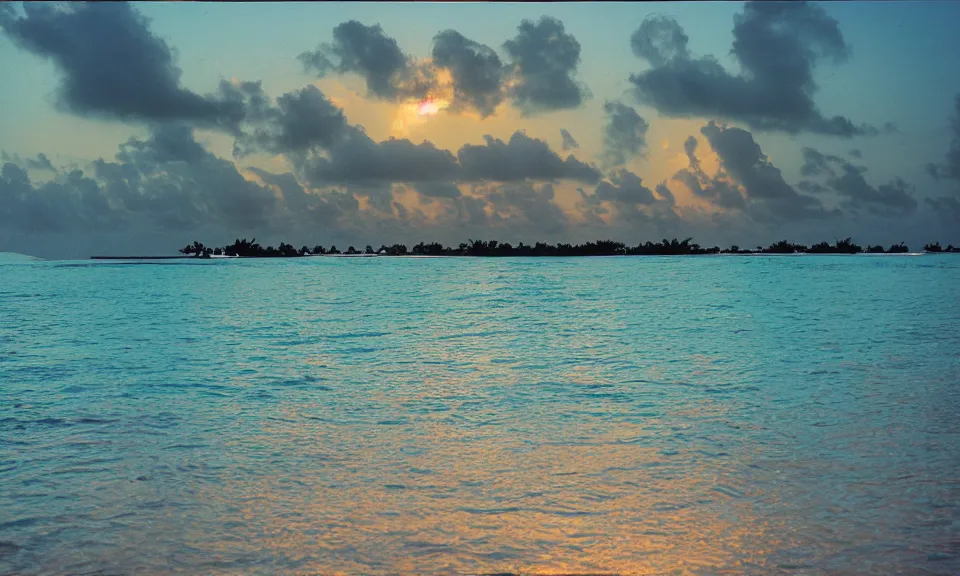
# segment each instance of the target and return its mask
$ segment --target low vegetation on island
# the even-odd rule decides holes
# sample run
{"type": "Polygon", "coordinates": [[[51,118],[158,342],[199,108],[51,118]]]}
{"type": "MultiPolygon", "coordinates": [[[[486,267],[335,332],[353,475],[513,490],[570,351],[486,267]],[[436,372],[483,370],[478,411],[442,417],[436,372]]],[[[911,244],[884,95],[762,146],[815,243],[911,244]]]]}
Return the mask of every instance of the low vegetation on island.
{"type": "MultiPolygon", "coordinates": [[[[621,242],[605,240],[580,244],[563,244],[551,245],[539,242],[532,245],[503,243],[493,240],[488,241],[472,240],[453,248],[437,243],[419,243],[409,249],[404,244],[382,245],[376,249],[369,245],[360,250],[351,245],[343,252],[334,245],[327,248],[321,245],[297,248],[290,244],[282,243],[277,247],[259,245],[254,238],[250,241],[238,239],[231,245],[213,248],[196,241],[178,250],[182,255],[203,258],[218,256],[256,258],[320,256],[325,255],[450,256],[502,257],[513,256],[536,257],[581,256],[654,255],[765,254],[790,254],[799,253],[814,254],[909,253],[909,248],[902,242],[886,248],[879,245],[868,245],[866,249],[847,238],[833,243],[823,242],[809,246],[783,240],[766,247],[758,246],[754,249],[745,249],[735,245],[725,249],[717,246],[706,248],[692,242],[692,238],[664,240],[658,243],[648,242],[631,247],[621,242]]],[[[924,245],[924,251],[929,253],[960,252],[960,247],[949,246],[943,247],[937,242],[924,245]]]]}

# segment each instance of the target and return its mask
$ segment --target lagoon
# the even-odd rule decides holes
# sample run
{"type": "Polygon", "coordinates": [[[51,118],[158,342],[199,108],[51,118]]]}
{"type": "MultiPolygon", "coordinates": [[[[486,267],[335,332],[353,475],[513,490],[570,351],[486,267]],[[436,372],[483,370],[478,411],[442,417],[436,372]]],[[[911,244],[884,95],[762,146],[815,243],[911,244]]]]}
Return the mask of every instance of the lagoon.
{"type": "Polygon", "coordinates": [[[75,262],[7,260],[0,264],[0,574],[218,574],[569,572],[713,574],[956,574],[960,570],[960,259],[953,255],[801,256],[554,258],[337,258],[75,262]]]}

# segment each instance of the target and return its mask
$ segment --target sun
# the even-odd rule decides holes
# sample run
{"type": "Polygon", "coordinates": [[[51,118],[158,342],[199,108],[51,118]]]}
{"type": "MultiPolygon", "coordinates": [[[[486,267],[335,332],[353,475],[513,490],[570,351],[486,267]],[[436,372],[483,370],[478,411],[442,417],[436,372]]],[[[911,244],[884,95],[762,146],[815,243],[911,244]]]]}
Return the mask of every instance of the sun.
{"type": "Polygon", "coordinates": [[[432,96],[421,100],[412,100],[399,106],[395,111],[392,129],[394,136],[406,137],[412,128],[423,124],[429,121],[449,106],[449,102],[445,99],[432,96]]]}
{"type": "Polygon", "coordinates": [[[432,116],[437,114],[440,110],[440,104],[436,101],[432,99],[427,99],[420,101],[417,105],[417,114],[420,116],[432,116]]]}

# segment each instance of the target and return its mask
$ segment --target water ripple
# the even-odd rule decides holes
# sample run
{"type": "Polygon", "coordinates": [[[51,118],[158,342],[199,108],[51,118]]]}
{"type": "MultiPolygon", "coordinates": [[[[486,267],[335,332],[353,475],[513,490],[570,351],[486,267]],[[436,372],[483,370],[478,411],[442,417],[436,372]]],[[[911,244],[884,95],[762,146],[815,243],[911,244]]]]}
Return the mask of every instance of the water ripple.
{"type": "Polygon", "coordinates": [[[60,574],[531,573],[960,574],[960,430],[957,376],[960,372],[960,261],[954,258],[809,258],[403,259],[130,263],[24,263],[0,268],[0,574],[60,574]]]}

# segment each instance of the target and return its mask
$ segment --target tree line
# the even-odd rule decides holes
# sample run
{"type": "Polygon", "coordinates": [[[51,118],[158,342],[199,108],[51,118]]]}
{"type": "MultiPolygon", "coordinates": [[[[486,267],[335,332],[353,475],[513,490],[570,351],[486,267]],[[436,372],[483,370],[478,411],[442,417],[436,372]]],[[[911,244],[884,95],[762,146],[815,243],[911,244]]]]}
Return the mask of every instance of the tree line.
{"type": "MultiPolygon", "coordinates": [[[[722,249],[717,246],[706,248],[692,242],[692,238],[667,240],[656,243],[648,241],[631,247],[621,242],[606,240],[576,244],[559,243],[554,245],[538,242],[532,245],[503,243],[497,241],[470,240],[454,249],[438,243],[418,243],[409,250],[405,244],[382,245],[376,250],[368,244],[362,251],[352,246],[341,252],[335,245],[326,248],[320,244],[311,249],[304,245],[300,249],[283,242],[278,247],[270,246],[263,247],[254,240],[245,239],[238,239],[231,245],[212,248],[196,241],[180,249],[181,254],[201,258],[219,256],[258,258],[281,257],[298,257],[320,255],[375,255],[474,256],[493,257],[516,256],[604,256],[627,255],[697,255],[720,254],[791,254],[796,253],[819,254],[908,253],[910,249],[902,242],[885,248],[879,245],[868,245],[865,249],[848,238],[833,243],[823,242],[809,246],[783,240],[766,247],[758,246],[754,249],[745,249],[735,245],[722,249]]],[[[960,248],[949,245],[944,248],[937,242],[925,244],[924,251],[929,253],[960,252],[960,248]]]]}

